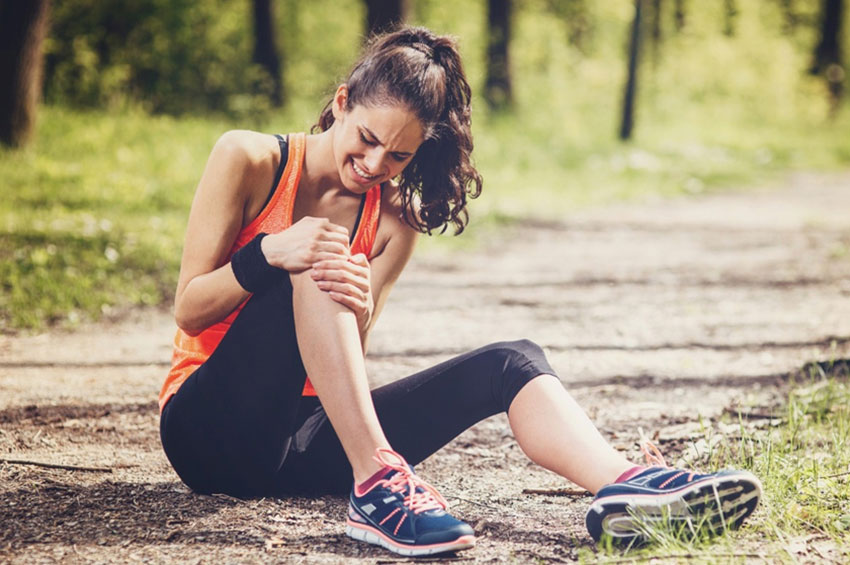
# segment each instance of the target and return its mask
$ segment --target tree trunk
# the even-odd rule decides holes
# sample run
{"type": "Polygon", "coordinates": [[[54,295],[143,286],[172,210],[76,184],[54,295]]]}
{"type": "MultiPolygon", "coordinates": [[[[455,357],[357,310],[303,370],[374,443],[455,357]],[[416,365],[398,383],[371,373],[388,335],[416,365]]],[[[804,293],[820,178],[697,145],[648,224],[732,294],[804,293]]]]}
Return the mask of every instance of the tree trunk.
{"type": "Polygon", "coordinates": [[[47,28],[49,0],[0,0],[0,86],[0,143],[10,146],[22,146],[30,137],[34,128],[38,102],[41,89],[43,64],[42,47],[47,28]]]}
{"type": "Polygon", "coordinates": [[[391,30],[402,24],[407,20],[409,12],[409,0],[366,0],[367,16],[367,34],[371,35],[391,30]]]}
{"type": "Polygon", "coordinates": [[[280,107],[283,101],[283,88],[280,65],[280,59],[276,45],[274,20],[271,0],[253,0],[253,16],[255,36],[255,42],[252,60],[264,68],[273,82],[272,101],[275,106],[280,107]]]}
{"type": "Polygon", "coordinates": [[[621,140],[628,140],[631,138],[634,125],[634,111],[637,83],[637,75],[641,37],[642,0],[635,0],[635,10],[630,42],[628,61],[628,70],[626,83],[623,100],[623,111],[620,132],[619,136],[621,140]]]}
{"type": "Polygon", "coordinates": [[[650,55],[654,66],[658,64],[660,56],[660,50],[662,39],[662,0],[653,0],[647,3],[645,7],[647,12],[644,17],[647,21],[649,37],[650,55]]]}
{"type": "Polygon", "coordinates": [[[675,0],[674,12],[674,16],[675,28],[677,32],[681,32],[684,28],[686,23],[685,0],[675,0]]]}
{"type": "Polygon", "coordinates": [[[811,69],[811,74],[819,74],[825,71],[832,64],[841,64],[840,34],[843,15],[843,0],[822,0],[821,11],[820,39],[814,51],[813,61],[811,69]]]}
{"type": "Polygon", "coordinates": [[[511,0],[488,0],[488,24],[487,71],[484,96],[488,104],[492,109],[501,110],[511,106],[513,100],[511,78],[509,62],[509,45],[511,33],[510,23],[511,17],[511,0]]]}
{"type": "Polygon", "coordinates": [[[654,44],[660,44],[662,37],[662,0],[652,0],[651,15],[650,34],[654,44]]]}
{"type": "Polygon", "coordinates": [[[735,33],[735,19],[738,14],[738,12],[735,0],[724,0],[724,35],[731,38],[735,33]]]}
{"type": "Polygon", "coordinates": [[[821,31],[820,40],[815,48],[812,66],[810,70],[811,74],[823,74],[830,94],[831,113],[835,114],[839,107],[845,79],[845,71],[842,65],[841,38],[841,27],[844,14],[843,7],[843,0],[823,0],[822,5],[821,31]]]}

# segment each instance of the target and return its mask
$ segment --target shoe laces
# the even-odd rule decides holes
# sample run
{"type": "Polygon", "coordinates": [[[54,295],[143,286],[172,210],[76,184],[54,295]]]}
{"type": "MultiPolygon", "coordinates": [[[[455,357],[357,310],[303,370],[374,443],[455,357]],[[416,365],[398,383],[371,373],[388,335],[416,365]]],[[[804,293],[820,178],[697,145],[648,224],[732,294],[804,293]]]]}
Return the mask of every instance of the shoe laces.
{"type": "Polygon", "coordinates": [[[417,514],[430,510],[447,509],[447,503],[435,488],[414,473],[401,455],[392,450],[384,448],[379,448],[374,458],[378,463],[397,471],[390,478],[381,480],[378,484],[386,487],[393,492],[406,492],[403,503],[417,514]]]}
{"type": "MultiPolygon", "coordinates": [[[[648,466],[660,467],[673,470],[667,463],[660,449],[650,440],[646,436],[642,428],[638,428],[640,437],[639,442],[640,448],[644,455],[648,466]]],[[[665,485],[671,481],[686,473],[690,473],[686,481],[691,483],[696,473],[693,471],[687,471],[681,470],[676,475],[665,481],[665,485]]]]}

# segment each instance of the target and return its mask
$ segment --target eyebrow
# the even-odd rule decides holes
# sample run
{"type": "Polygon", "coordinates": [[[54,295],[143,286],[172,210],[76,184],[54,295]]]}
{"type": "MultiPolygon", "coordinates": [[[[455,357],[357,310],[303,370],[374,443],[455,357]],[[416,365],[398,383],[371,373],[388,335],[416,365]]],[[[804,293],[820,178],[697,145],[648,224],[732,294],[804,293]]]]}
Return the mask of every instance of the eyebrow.
{"type": "MultiPolygon", "coordinates": [[[[383,145],[383,142],[366,126],[361,124],[360,127],[368,133],[370,137],[372,137],[378,144],[383,145]]],[[[396,154],[408,156],[413,155],[413,153],[405,151],[394,151],[391,153],[396,153],[396,154]]]]}

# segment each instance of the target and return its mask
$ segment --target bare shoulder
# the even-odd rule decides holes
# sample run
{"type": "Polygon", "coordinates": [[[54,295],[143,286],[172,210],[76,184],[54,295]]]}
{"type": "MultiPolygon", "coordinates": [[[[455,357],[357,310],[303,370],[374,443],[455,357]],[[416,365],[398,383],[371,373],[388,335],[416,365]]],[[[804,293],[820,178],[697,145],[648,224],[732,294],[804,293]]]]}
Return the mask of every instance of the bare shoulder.
{"type": "Polygon", "coordinates": [[[379,255],[392,241],[392,247],[396,249],[413,249],[420,233],[405,220],[405,212],[398,186],[393,180],[383,185],[381,196],[381,217],[376,248],[380,250],[379,255]]]}
{"type": "Polygon", "coordinates": [[[280,162],[281,155],[277,139],[272,135],[246,130],[230,130],[221,135],[212,150],[200,185],[199,190],[222,203],[229,209],[241,211],[243,224],[247,224],[259,213],[280,162]]]}
{"type": "Polygon", "coordinates": [[[261,167],[279,158],[278,142],[274,136],[258,132],[246,130],[229,130],[220,136],[213,149],[212,154],[230,160],[235,164],[240,164],[246,167],[261,167]]]}

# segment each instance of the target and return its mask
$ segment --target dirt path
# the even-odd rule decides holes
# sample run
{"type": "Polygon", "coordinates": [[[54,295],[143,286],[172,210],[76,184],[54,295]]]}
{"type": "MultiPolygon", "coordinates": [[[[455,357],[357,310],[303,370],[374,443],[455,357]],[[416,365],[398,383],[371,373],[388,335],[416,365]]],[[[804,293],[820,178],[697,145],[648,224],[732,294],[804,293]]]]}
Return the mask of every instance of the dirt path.
{"type": "MultiPolygon", "coordinates": [[[[402,278],[372,338],[369,368],[376,385],[490,341],[528,337],[543,345],[564,382],[618,447],[633,452],[639,424],[674,455],[683,455],[700,417],[713,422],[731,407],[773,405],[781,395],[788,374],[807,361],[850,358],[850,175],[797,175],[775,189],[613,207],[573,214],[561,223],[533,223],[508,229],[504,238],[472,253],[417,258],[402,278]]],[[[0,339],[0,458],[109,469],[109,474],[0,463],[0,561],[24,562],[393,562],[391,554],[350,541],[343,534],[344,501],[337,498],[241,501],[222,496],[194,496],[177,479],[159,448],[155,399],[169,360],[173,323],[165,313],[140,312],[122,323],[89,327],[74,333],[0,339]]],[[[523,495],[523,488],[550,489],[566,486],[558,478],[529,464],[512,440],[505,417],[496,417],[469,431],[417,469],[446,493],[456,514],[475,524],[480,546],[459,556],[476,563],[572,560],[590,542],[582,524],[588,497],[523,495]]]]}

